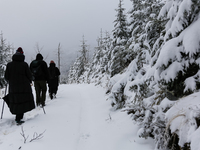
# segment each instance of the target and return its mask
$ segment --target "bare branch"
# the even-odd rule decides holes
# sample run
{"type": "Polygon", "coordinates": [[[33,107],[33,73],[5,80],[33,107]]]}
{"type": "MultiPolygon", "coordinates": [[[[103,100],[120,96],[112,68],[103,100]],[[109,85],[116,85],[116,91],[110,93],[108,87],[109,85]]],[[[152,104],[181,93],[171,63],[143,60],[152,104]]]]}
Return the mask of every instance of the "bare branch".
{"type": "Polygon", "coordinates": [[[39,134],[39,135],[35,132],[32,139],[31,138],[30,142],[41,139],[43,138],[43,134],[44,134],[46,130],[44,132],[39,134]]]}
{"type": "MultiPolygon", "coordinates": [[[[45,131],[39,134],[36,132],[34,133],[32,139],[28,142],[30,142],[41,139],[43,138],[43,134],[44,134],[46,130],[45,131]]],[[[21,128],[22,132],[20,133],[24,139],[24,143],[26,143],[29,136],[26,137],[23,127],[23,125],[21,128]]]]}
{"type": "Polygon", "coordinates": [[[24,143],[26,143],[27,140],[29,136],[27,136],[26,138],[25,133],[23,129],[23,126],[21,127],[22,133],[20,133],[24,139],[24,143]]]}
{"type": "Polygon", "coordinates": [[[41,51],[42,51],[44,46],[42,47],[39,46],[39,43],[36,43],[35,49],[36,53],[41,53],[41,51]]]}

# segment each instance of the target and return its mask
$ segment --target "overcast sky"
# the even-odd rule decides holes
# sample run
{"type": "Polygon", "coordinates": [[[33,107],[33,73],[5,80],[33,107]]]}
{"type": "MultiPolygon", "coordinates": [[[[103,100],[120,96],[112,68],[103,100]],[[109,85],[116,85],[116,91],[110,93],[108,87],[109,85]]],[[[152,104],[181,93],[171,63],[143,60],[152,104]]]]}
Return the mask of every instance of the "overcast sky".
{"type": "MultiPolygon", "coordinates": [[[[95,46],[97,37],[100,35],[100,30],[107,31],[111,32],[114,27],[113,21],[115,20],[116,11],[115,10],[118,6],[119,0],[1,0],[0,5],[0,29],[3,33],[5,39],[16,48],[20,46],[24,49],[26,57],[26,61],[29,62],[30,58],[34,59],[36,54],[35,49],[37,42],[42,49],[43,46],[42,54],[47,56],[47,50],[49,54],[47,60],[55,59],[55,54],[59,43],[61,43],[63,55],[62,56],[66,58],[70,56],[71,52],[76,53],[80,48],[82,37],[84,35],[86,40],[87,40],[86,44],[91,45],[91,47],[95,46]]],[[[131,4],[130,0],[124,0],[124,7],[127,8],[126,11],[130,10],[131,4]]]]}

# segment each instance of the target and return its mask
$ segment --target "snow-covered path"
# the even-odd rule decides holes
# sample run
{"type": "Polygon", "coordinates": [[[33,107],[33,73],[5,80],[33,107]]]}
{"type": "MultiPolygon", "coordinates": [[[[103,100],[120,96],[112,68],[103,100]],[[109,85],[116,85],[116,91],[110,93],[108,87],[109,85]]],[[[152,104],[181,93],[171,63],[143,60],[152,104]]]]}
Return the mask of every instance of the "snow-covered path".
{"type": "Polygon", "coordinates": [[[53,150],[57,149],[62,150],[119,150],[123,149],[126,150],[138,149],[143,150],[153,150],[153,141],[141,139],[136,136],[137,130],[137,126],[133,124],[133,122],[127,114],[119,111],[112,111],[110,104],[106,99],[104,89],[100,87],[96,87],[93,85],[61,85],[59,88],[57,99],[51,100],[47,97],[46,108],[45,106],[46,115],[41,108],[37,108],[34,110],[25,114],[24,120],[27,122],[21,126],[16,126],[14,122],[13,123],[14,117],[6,107],[4,112],[4,116],[0,123],[0,149],[13,150],[22,149],[27,150],[53,150]],[[45,131],[43,138],[32,142],[29,142],[35,132],[39,134],[45,131]],[[24,145],[24,139],[20,134],[22,131],[22,126],[26,136],[29,136],[27,141],[24,145]]]}

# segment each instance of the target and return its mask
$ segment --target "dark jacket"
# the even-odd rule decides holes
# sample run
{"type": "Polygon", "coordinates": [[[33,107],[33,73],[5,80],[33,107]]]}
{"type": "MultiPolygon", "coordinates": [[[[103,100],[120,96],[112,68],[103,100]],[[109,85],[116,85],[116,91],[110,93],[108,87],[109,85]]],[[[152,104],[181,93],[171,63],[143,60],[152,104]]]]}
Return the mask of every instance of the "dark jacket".
{"type": "Polygon", "coordinates": [[[48,83],[49,87],[53,88],[58,86],[59,82],[59,77],[60,73],[59,69],[55,66],[55,63],[50,63],[50,65],[48,69],[49,73],[49,79],[48,83]]]}
{"type": "Polygon", "coordinates": [[[12,114],[19,114],[24,113],[31,110],[35,108],[34,99],[33,97],[31,85],[30,85],[32,81],[32,76],[27,63],[25,61],[24,63],[25,56],[22,54],[15,53],[12,58],[12,62],[8,63],[6,68],[5,75],[5,79],[8,81],[9,85],[9,107],[12,114]]]}
{"type": "Polygon", "coordinates": [[[31,62],[30,67],[30,69],[34,77],[34,81],[41,81],[43,80],[48,81],[49,77],[48,69],[47,65],[45,61],[43,61],[43,56],[41,54],[37,54],[36,57],[36,59],[35,60],[31,62]],[[33,68],[39,67],[40,65],[40,69],[37,71],[39,71],[38,75],[34,75],[33,70],[33,68]]]}

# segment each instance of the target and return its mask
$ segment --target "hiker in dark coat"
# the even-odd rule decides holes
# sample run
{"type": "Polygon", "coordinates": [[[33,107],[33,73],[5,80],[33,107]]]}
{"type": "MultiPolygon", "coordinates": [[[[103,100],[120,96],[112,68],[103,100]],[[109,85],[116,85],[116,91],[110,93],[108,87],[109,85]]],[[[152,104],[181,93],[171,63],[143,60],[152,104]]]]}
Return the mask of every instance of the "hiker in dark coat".
{"type": "Polygon", "coordinates": [[[49,76],[47,64],[44,60],[43,62],[43,57],[39,52],[36,56],[36,59],[32,61],[30,65],[30,69],[32,73],[34,78],[33,81],[34,79],[34,83],[36,94],[36,102],[37,106],[41,106],[39,105],[43,106],[41,107],[45,106],[46,94],[47,89],[47,85],[46,85],[49,78],[49,76]]]}
{"type": "Polygon", "coordinates": [[[34,98],[33,97],[31,85],[32,81],[32,75],[29,68],[28,64],[24,61],[25,59],[25,55],[24,57],[23,51],[21,47],[19,47],[16,52],[12,57],[12,62],[8,63],[6,67],[5,76],[5,78],[9,84],[9,96],[8,94],[9,100],[9,106],[11,113],[16,115],[16,117],[15,119],[17,123],[22,123],[25,121],[22,121],[25,112],[26,112],[30,111],[35,108],[34,98]]]}
{"type": "Polygon", "coordinates": [[[50,65],[48,69],[49,73],[49,79],[48,83],[49,91],[49,95],[51,99],[56,98],[56,96],[59,84],[59,78],[60,72],[58,68],[57,68],[55,63],[54,61],[50,61],[50,65]]]}

